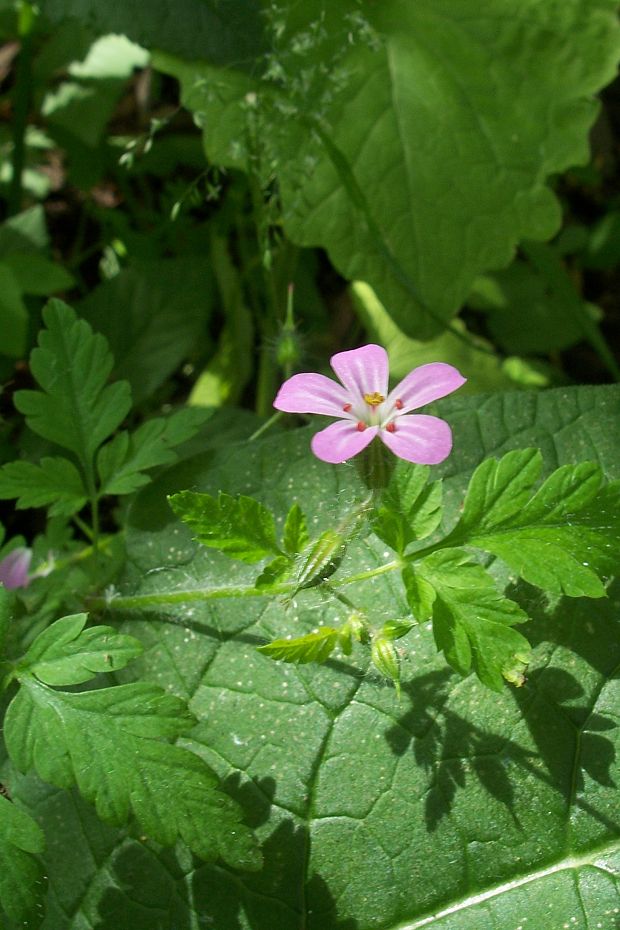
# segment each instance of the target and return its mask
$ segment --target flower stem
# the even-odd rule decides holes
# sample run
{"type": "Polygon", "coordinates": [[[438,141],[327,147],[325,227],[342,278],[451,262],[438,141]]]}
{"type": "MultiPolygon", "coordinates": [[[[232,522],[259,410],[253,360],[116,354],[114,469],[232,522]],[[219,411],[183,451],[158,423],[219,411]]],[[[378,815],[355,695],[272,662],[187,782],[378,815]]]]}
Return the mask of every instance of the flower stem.
{"type": "Polygon", "coordinates": [[[282,412],[278,411],[268,419],[250,436],[248,441],[253,441],[258,438],[285,415],[282,412]]]}
{"type": "Polygon", "coordinates": [[[394,456],[386,449],[382,442],[375,438],[356,458],[356,466],[361,479],[368,488],[372,491],[382,490],[387,487],[395,466],[394,456]]]}

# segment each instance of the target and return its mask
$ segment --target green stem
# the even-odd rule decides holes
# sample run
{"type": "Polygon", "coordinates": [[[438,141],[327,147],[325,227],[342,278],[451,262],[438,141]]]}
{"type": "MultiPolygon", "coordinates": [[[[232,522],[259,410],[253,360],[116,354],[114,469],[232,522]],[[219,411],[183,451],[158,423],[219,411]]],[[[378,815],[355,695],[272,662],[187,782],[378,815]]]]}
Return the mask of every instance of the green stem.
{"type": "Polygon", "coordinates": [[[256,400],[256,413],[260,416],[264,417],[268,415],[272,409],[273,400],[275,395],[276,376],[276,372],[271,348],[267,341],[267,337],[263,328],[262,343],[259,352],[258,375],[257,379],[256,400]]]}
{"type": "Polygon", "coordinates": [[[363,613],[348,597],[340,592],[329,582],[325,582],[322,586],[327,591],[336,599],[352,610],[359,613],[363,613]]]}
{"type": "Polygon", "coordinates": [[[355,462],[359,474],[363,482],[373,493],[385,489],[388,484],[395,466],[395,457],[384,445],[379,439],[375,438],[356,458],[355,462]]]}
{"type": "Polygon", "coordinates": [[[21,46],[16,65],[16,73],[13,94],[13,129],[12,174],[8,197],[8,214],[13,215],[19,213],[22,207],[22,178],[25,160],[25,136],[31,95],[32,79],[32,35],[36,14],[35,8],[26,0],[21,0],[18,9],[18,34],[21,46]]]}
{"type": "Polygon", "coordinates": [[[93,538],[93,533],[91,529],[85,521],[83,520],[76,514],[72,516],[73,521],[80,531],[85,535],[88,540],[92,542],[93,538]]]}
{"type": "Polygon", "coordinates": [[[268,419],[250,436],[248,441],[253,441],[258,438],[285,415],[279,410],[268,419]]]}
{"type": "Polygon", "coordinates": [[[65,558],[56,560],[52,559],[50,563],[43,563],[39,565],[36,574],[44,575],[48,573],[48,567],[50,572],[61,570],[69,565],[85,560],[95,555],[104,553],[122,533],[114,533],[100,539],[97,548],[93,545],[87,546],[80,550],[65,557],[65,558]]]}
{"type": "Polygon", "coordinates": [[[92,538],[93,548],[96,552],[99,547],[100,526],[99,519],[98,496],[92,495],[90,503],[91,509],[92,531],[92,538]]]}
{"type": "Polygon", "coordinates": [[[293,584],[272,585],[268,591],[251,587],[235,587],[215,588],[208,590],[191,590],[145,595],[114,596],[110,598],[97,596],[86,599],[90,610],[122,611],[135,609],[144,610],[166,606],[174,606],[213,600],[252,597],[263,597],[290,593],[295,589],[293,584]]]}

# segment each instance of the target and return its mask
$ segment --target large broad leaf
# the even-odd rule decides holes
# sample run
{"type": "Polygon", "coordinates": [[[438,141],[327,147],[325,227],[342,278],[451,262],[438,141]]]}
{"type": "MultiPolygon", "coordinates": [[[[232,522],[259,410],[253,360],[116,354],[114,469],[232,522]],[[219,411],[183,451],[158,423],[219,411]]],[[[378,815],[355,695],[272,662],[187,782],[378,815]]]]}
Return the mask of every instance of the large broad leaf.
{"type": "Polygon", "coordinates": [[[261,49],[262,33],[259,9],[256,4],[247,4],[246,0],[174,0],[152,0],[147,6],[139,0],[123,0],[122,4],[114,0],[44,0],[39,7],[51,21],[61,21],[72,16],[84,20],[92,30],[102,34],[123,33],[142,45],[160,47],[190,58],[204,56],[218,63],[250,64],[261,49]]]}
{"type": "Polygon", "coordinates": [[[263,171],[265,182],[273,171],[279,178],[285,230],[300,245],[326,247],[334,264],[347,278],[367,281],[404,332],[422,339],[437,334],[463,301],[479,271],[507,264],[521,238],[547,239],[559,225],[559,206],[544,182],[549,175],[587,158],[587,132],[597,112],[592,95],[612,78],[620,49],[615,0],[524,0],[460,0],[389,0],[360,9],[352,0],[313,0],[303,5],[284,4],[274,19],[271,56],[255,78],[238,70],[189,63],[167,56],[156,57],[156,65],[181,79],[184,101],[204,128],[205,149],[211,161],[263,171]]]}
{"type": "MultiPolygon", "coordinates": [[[[472,676],[464,679],[447,668],[426,625],[419,626],[396,643],[402,657],[402,698],[367,665],[367,652],[356,646],[350,658],[335,653],[324,666],[279,664],[255,650],[268,639],[307,634],[322,624],[336,628],[342,624],[342,604],[308,588],[287,604],[268,597],[242,595],[257,570],[197,544],[168,508],[165,495],[180,487],[255,495],[274,511],[280,526],[294,498],[309,516],[313,533],[333,527],[359,494],[354,465],[331,467],[311,458],[307,429],[177,465],[141,493],[132,512],[128,536],[129,567],[126,584],[111,600],[109,618],[124,620],[123,629],[143,640],[146,653],[131,666],[187,700],[199,721],[189,744],[219,773],[263,841],[264,869],[252,874],[192,861],[181,849],[175,855],[98,824],[72,795],[46,791],[33,779],[14,778],[13,794],[33,806],[51,838],[45,866],[51,886],[45,930],[116,930],[119,924],[137,930],[158,930],[204,924],[222,930],[418,930],[486,930],[492,928],[613,928],[619,906],[620,820],[617,803],[618,759],[619,586],[595,602],[571,598],[548,603],[525,584],[508,584],[507,593],[533,620],[520,628],[535,647],[524,687],[491,694],[472,676]]],[[[616,388],[573,388],[545,393],[450,399],[437,406],[455,430],[455,452],[434,475],[444,474],[447,528],[455,524],[470,475],[483,458],[516,448],[540,446],[546,474],[562,464],[596,460],[609,478],[619,475],[620,391],[616,388]]],[[[398,571],[386,571],[340,590],[381,622],[408,615],[398,571]]],[[[385,565],[394,557],[375,536],[353,542],[332,581],[385,565]]],[[[488,569],[508,582],[499,562],[488,569]]]]}

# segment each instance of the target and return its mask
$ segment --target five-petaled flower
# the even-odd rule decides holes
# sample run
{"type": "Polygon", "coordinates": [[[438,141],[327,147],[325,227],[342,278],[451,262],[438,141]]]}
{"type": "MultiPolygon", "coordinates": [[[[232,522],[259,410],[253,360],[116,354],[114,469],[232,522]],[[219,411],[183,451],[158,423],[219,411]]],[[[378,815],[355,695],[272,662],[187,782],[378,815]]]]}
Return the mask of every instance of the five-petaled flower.
{"type": "Polygon", "coordinates": [[[338,353],[331,358],[330,363],[341,384],[319,373],[299,373],[282,384],[273,405],[283,412],[320,414],[339,418],[336,422],[316,434],[312,441],[312,449],[317,458],[330,463],[341,463],[361,452],[377,435],[394,454],[405,460],[420,464],[437,464],[448,456],[452,447],[452,433],[448,424],[435,416],[420,414],[409,413],[458,389],[466,380],[454,366],[439,362],[422,365],[409,373],[389,393],[388,388],[389,369],[387,352],[380,346],[372,344],[352,350],[338,353]]]}

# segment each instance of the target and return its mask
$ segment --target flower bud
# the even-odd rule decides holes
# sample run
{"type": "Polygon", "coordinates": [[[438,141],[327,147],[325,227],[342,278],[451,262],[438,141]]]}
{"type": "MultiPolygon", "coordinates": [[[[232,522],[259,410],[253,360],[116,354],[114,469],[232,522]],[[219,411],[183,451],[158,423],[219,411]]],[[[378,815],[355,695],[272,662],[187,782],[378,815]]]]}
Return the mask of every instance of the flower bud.
{"type": "Polygon", "coordinates": [[[381,674],[393,681],[398,695],[400,699],[400,664],[398,654],[393,642],[382,634],[378,634],[373,639],[371,649],[371,654],[372,662],[381,674]]]}
{"type": "Polygon", "coordinates": [[[286,371],[297,368],[302,356],[302,352],[301,341],[295,329],[290,329],[285,326],[281,331],[277,338],[276,349],[276,357],[279,367],[286,371]]]}
{"type": "Polygon", "coordinates": [[[5,558],[0,561],[0,581],[6,589],[14,589],[27,587],[30,581],[29,574],[30,565],[32,557],[32,550],[25,547],[18,547],[10,552],[5,558]]]}

